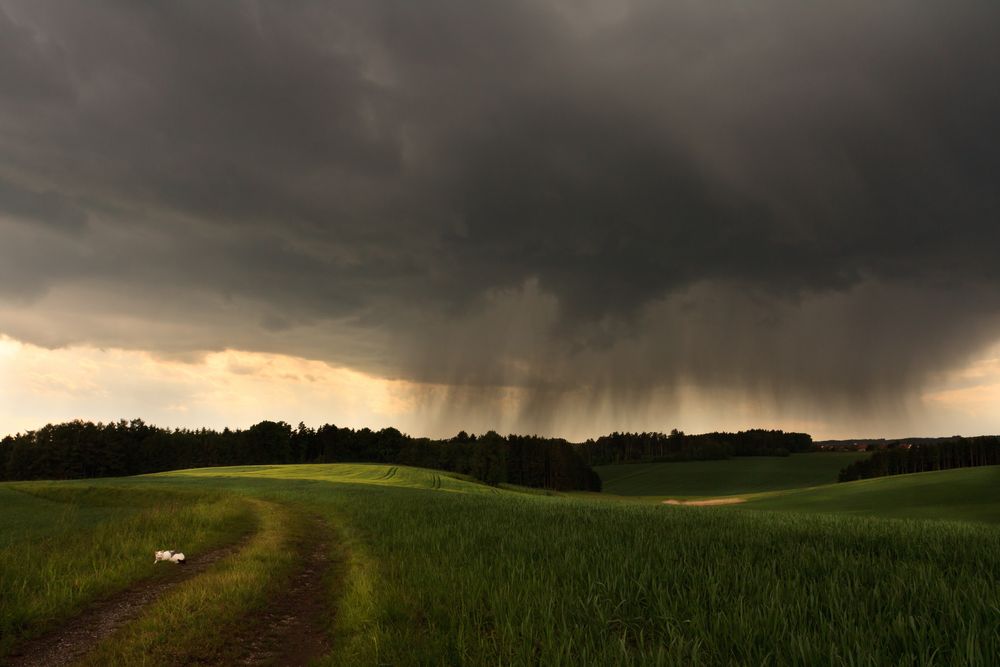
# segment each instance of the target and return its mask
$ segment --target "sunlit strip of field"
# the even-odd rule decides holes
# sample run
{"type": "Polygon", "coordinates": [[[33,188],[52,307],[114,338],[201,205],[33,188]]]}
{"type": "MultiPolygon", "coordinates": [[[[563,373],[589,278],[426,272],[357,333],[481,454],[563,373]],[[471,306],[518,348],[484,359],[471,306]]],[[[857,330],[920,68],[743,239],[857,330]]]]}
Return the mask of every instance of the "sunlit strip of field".
{"type": "Polygon", "coordinates": [[[308,480],[352,484],[380,485],[401,488],[428,489],[472,493],[496,494],[498,490],[457,474],[405,466],[374,464],[302,464],[292,465],[213,467],[163,473],[149,477],[196,477],[217,478],[221,477],[252,478],[279,480],[308,480]]]}

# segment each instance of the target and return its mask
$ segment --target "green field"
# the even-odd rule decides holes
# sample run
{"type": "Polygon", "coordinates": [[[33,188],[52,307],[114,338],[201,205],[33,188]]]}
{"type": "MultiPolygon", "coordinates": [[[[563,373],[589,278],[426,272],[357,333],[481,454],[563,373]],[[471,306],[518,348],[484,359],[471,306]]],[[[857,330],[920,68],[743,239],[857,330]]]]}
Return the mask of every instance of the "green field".
{"type": "Polygon", "coordinates": [[[743,508],[806,512],[818,512],[889,517],[975,521],[1000,525],[1000,466],[987,466],[978,468],[949,470],[888,477],[827,486],[819,488],[795,490],[750,498],[743,508]]]}
{"type": "Polygon", "coordinates": [[[193,549],[205,550],[253,529],[254,517],[251,508],[237,498],[211,493],[177,493],[166,490],[155,497],[110,485],[67,483],[0,484],[0,546],[4,547],[0,570],[0,657],[5,653],[16,638],[42,631],[79,610],[84,603],[121,588],[133,581],[153,575],[152,554],[162,541],[182,541],[193,549]]]}
{"type": "Polygon", "coordinates": [[[657,496],[683,498],[723,496],[816,486],[836,482],[839,471],[848,464],[867,455],[853,452],[795,454],[785,457],[741,457],[724,460],[625,464],[595,467],[602,479],[604,492],[628,496],[657,496]]]}
{"type": "MultiPolygon", "coordinates": [[[[323,664],[766,665],[990,664],[1000,652],[1000,468],[983,468],[874,480],[819,489],[763,494],[731,507],[695,508],[499,490],[432,471],[376,465],[322,465],[203,469],[135,478],[66,483],[0,484],[0,492],[15,510],[0,510],[6,565],[56,558],[52,542],[73,534],[81,551],[108,539],[121,541],[113,560],[122,564],[111,588],[149,575],[150,529],[174,530],[171,539],[193,552],[244,529],[252,512],[255,536],[242,553],[168,594],[141,618],[102,643],[88,659],[89,665],[217,659],[226,649],[228,635],[284,586],[297,564],[287,545],[305,530],[302,517],[319,517],[336,537],[330,553],[343,569],[324,585],[337,614],[329,620],[333,647],[323,664]],[[167,498],[173,510],[158,513],[149,498],[167,498]],[[183,616],[164,612],[178,607],[191,612],[183,616]]],[[[0,578],[0,612],[6,637],[27,635],[72,613],[94,590],[79,591],[71,609],[60,596],[67,577],[101,578],[100,559],[64,562],[48,589],[34,590],[35,600],[8,596],[21,584],[6,568],[0,578]]]]}

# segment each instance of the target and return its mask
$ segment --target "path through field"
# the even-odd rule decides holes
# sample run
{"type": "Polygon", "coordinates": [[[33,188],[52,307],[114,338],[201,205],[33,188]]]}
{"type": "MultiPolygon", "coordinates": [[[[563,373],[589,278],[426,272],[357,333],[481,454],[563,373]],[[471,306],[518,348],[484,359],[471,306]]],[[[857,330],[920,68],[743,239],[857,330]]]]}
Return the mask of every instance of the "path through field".
{"type": "Polygon", "coordinates": [[[216,562],[236,553],[246,545],[252,535],[248,535],[237,542],[211,551],[196,557],[192,556],[186,565],[163,564],[164,568],[171,568],[169,576],[146,581],[92,604],[55,631],[24,643],[6,659],[11,667],[55,667],[72,664],[83,657],[100,642],[131,621],[139,617],[143,610],[177,585],[203,572],[216,562]]]}
{"type": "Polygon", "coordinates": [[[312,518],[309,528],[295,546],[302,559],[301,569],[294,575],[287,588],[268,601],[266,608],[243,624],[236,635],[230,637],[230,644],[238,648],[239,654],[233,659],[228,658],[218,664],[266,665],[295,666],[308,664],[313,660],[326,654],[330,649],[329,632],[333,624],[333,610],[330,603],[329,587],[331,570],[329,529],[319,518],[312,518]]]}
{"type": "Polygon", "coordinates": [[[685,500],[669,499],[662,501],[663,504],[672,505],[699,506],[713,506],[737,504],[746,502],[746,499],[738,497],[727,497],[723,498],[717,498],[697,500],[685,500]]]}

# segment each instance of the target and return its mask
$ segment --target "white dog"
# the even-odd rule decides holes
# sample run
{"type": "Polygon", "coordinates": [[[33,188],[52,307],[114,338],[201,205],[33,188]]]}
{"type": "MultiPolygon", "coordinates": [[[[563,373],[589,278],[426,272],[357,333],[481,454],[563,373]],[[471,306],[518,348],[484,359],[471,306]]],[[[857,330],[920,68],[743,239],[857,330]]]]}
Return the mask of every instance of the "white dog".
{"type": "Polygon", "coordinates": [[[180,552],[176,552],[169,550],[155,551],[154,564],[161,561],[167,561],[179,564],[184,564],[186,561],[185,555],[180,552]]]}

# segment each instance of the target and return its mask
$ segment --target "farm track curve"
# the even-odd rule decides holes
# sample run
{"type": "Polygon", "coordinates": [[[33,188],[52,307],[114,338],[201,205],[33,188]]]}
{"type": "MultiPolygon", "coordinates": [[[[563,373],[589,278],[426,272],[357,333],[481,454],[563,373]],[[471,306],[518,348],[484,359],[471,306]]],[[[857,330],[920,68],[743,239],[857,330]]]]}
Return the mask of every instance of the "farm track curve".
{"type": "Polygon", "coordinates": [[[165,565],[174,569],[168,575],[145,580],[87,606],[78,614],[51,632],[27,641],[16,647],[12,653],[0,660],[0,664],[16,667],[58,667],[71,664],[81,659],[101,641],[141,615],[144,609],[176,586],[207,570],[210,566],[242,550],[255,533],[248,533],[235,542],[192,558],[183,566],[165,565]]]}

